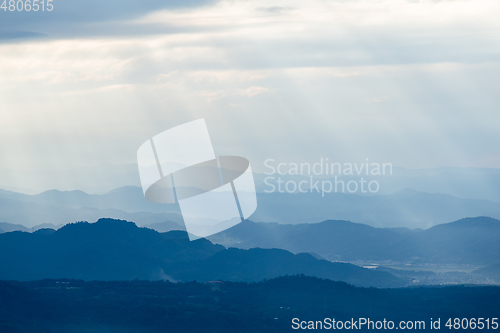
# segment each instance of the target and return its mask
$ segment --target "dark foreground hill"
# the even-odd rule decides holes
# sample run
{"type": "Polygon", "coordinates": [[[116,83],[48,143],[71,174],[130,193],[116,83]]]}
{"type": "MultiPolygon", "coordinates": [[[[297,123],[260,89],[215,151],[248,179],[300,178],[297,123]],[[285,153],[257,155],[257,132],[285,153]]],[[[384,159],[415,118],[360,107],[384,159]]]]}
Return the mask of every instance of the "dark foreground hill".
{"type": "Polygon", "coordinates": [[[287,251],[279,249],[256,249],[244,250],[232,248],[221,251],[206,259],[195,262],[181,262],[173,264],[169,270],[174,277],[183,281],[195,280],[199,281],[218,280],[249,282],[256,282],[265,279],[287,275],[302,274],[339,281],[345,281],[358,286],[393,287],[404,286],[408,281],[385,272],[372,270],[345,263],[334,263],[324,260],[318,260],[309,254],[303,253],[295,255],[287,251]]]}
{"type": "Polygon", "coordinates": [[[487,318],[491,329],[500,311],[500,287],[468,287],[464,286],[391,289],[359,288],[343,283],[302,276],[288,276],[252,284],[224,282],[204,283],[173,283],[162,281],[85,282],[76,280],[50,280],[26,282],[16,282],[0,281],[0,332],[24,333],[43,332],[63,333],[72,332],[142,333],[171,332],[237,333],[256,332],[293,332],[297,324],[303,321],[307,327],[312,320],[314,327],[326,329],[333,318],[338,329],[338,322],[355,322],[358,328],[366,329],[368,324],[361,326],[362,318],[375,322],[386,320],[387,326],[393,322],[395,328],[405,321],[404,325],[418,331],[430,331],[430,320],[440,320],[441,330],[450,330],[445,325],[449,319],[459,318],[462,324],[462,318],[482,318],[484,332],[487,318]]]}
{"type": "Polygon", "coordinates": [[[363,260],[385,261],[387,260],[403,262],[449,264],[465,264],[482,265],[500,262],[500,221],[489,217],[464,218],[455,222],[440,225],[424,230],[412,230],[404,228],[378,228],[346,221],[326,221],[321,223],[292,225],[288,224],[244,222],[208,238],[214,242],[227,246],[232,246],[245,249],[254,247],[267,248],[282,248],[294,253],[305,252],[314,252],[327,259],[332,260],[352,261],[363,260]]]}
{"type": "Polygon", "coordinates": [[[58,230],[42,229],[33,233],[15,232],[0,234],[0,279],[9,280],[33,280],[49,278],[68,278],[88,280],[120,280],[143,279],[153,280],[166,279],[174,281],[206,281],[223,279],[231,281],[252,282],[285,275],[303,274],[347,282],[361,286],[390,287],[404,286],[407,280],[385,272],[365,269],[351,264],[335,263],[317,259],[308,254],[293,254],[285,250],[273,249],[264,250],[260,249],[245,250],[227,249],[220,245],[215,245],[204,238],[190,242],[185,231],[175,231],[161,233],[145,228],[139,228],[132,222],[108,219],[102,219],[94,223],[84,222],[66,225],[58,230]]]}
{"type": "Polygon", "coordinates": [[[89,280],[160,279],[162,266],[175,261],[184,260],[198,260],[206,258],[215,253],[224,250],[223,246],[213,244],[204,239],[192,242],[185,241],[185,232],[176,232],[162,234],[150,229],[137,227],[134,223],[109,219],[102,219],[95,223],[82,222],[67,225],[56,231],[49,229],[41,229],[33,233],[19,232],[4,233],[0,235],[0,279],[28,280],[50,278],[75,278],[89,280]]]}

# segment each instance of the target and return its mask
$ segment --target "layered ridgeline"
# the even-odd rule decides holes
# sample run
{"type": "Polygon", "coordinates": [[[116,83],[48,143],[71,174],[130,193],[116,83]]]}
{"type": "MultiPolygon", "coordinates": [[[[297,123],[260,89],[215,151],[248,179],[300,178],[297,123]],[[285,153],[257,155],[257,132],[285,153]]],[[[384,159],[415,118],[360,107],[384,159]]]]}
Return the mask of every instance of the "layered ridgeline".
{"type": "MultiPolygon", "coordinates": [[[[460,219],[465,216],[474,216],[485,215],[500,219],[500,203],[491,201],[460,198],[445,194],[427,193],[410,190],[404,190],[392,194],[367,196],[343,193],[331,193],[323,196],[319,193],[258,193],[258,208],[251,219],[258,221],[296,224],[301,223],[315,223],[329,219],[346,220],[378,227],[389,227],[428,228],[435,225],[460,219]]],[[[126,186],[101,195],[91,195],[81,191],[64,192],[53,190],[34,195],[27,195],[8,191],[0,190],[0,222],[22,225],[29,228],[42,224],[52,224],[56,227],[71,221],[94,221],[102,217],[108,217],[133,221],[142,226],[152,226],[157,230],[163,232],[171,230],[184,229],[182,217],[177,206],[172,204],[157,204],[149,202],[145,199],[141,187],[126,186]]],[[[0,229],[7,231],[0,224],[0,229]]]]}
{"type": "Polygon", "coordinates": [[[162,233],[146,228],[140,228],[131,222],[109,219],[101,219],[95,223],[81,222],[67,225],[56,231],[52,229],[41,229],[32,233],[18,231],[0,234],[0,280],[33,280],[49,278],[68,278],[90,280],[126,280],[139,279],[183,281],[210,281],[217,280],[251,282],[287,275],[302,274],[346,282],[360,286],[394,287],[406,285],[408,281],[387,272],[375,271],[344,263],[335,263],[317,259],[309,254],[293,254],[285,250],[273,249],[259,249],[243,250],[216,245],[205,239],[190,242],[185,231],[174,231],[162,233]]]}
{"type": "Polygon", "coordinates": [[[30,229],[22,225],[18,224],[13,224],[4,222],[0,222],[0,233],[6,232],[17,231],[24,231],[29,232],[30,230],[30,229]]]}
{"type": "Polygon", "coordinates": [[[445,194],[420,192],[408,189],[385,195],[362,195],[343,193],[332,193],[323,195],[317,192],[307,193],[262,193],[258,198],[258,209],[250,219],[261,222],[274,222],[290,224],[313,223],[328,220],[346,220],[382,228],[393,227],[404,227],[412,229],[418,228],[425,229],[436,225],[453,221],[469,216],[480,216],[484,215],[500,219],[500,203],[484,200],[477,200],[460,198],[445,194]]]}
{"type": "Polygon", "coordinates": [[[500,262],[500,221],[489,217],[464,218],[455,222],[443,224],[424,230],[412,230],[404,228],[376,228],[366,225],[343,221],[325,221],[320,223],[292,225],[288,224],[243,222],[229,229],[209,237],[214,243],[246,249],[251,248],[278,248],[285,249],[294,253],[307,252],[315,253],[329,260],[354,261],[391,261],[415,263],[456,264],[485,265],[500,262]]]}
{"type": "MultiPolygon", "coordinates": [[[[95,221],[102,217],[109,217],[126,220],[135,221],[142,226],[167,222],[173,225],[171,230],[184,230],[183,221],[177,206],[173,204],[162,204],[152,203],[146,200],[140,187],[126,186],[101,195],[89,194],[82,191],[65,191],[51,190],[35,195],[28,195],[4,190],[0,190],[0,221],[12,225],[21,225],[30,229],[34,227],[35,230],[45,226],[52,228],[57,228],[71,221],[95,221]]],[[[12,227],[8,230],[0,226],[5,232],[10,231],[12,227]]],[[[20,227],[15,230],[26,231],[20,227]]]]}

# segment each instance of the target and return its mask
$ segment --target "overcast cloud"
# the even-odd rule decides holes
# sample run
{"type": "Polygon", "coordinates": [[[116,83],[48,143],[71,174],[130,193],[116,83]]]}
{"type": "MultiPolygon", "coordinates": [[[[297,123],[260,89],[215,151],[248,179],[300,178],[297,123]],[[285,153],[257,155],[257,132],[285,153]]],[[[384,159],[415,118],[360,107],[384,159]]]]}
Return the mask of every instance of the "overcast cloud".
{"type": "Polygon", "coordinates": [[[324,156],[340,162],[363,161],[367,158],[410,168],[449,166],[499,167],[500,78],[500,4],[497,0],[451,1],[362,0],[350,1],[312,1],[242,1],[194,2],[185,7],[174,1],[166,6],[160,1],[103,4],[99,1],[54,3],[53,16],[38,13],[18,19],[12,13],[0,11],[0,79],[0,155],[3,169],[63,169],[103,163],[134,164],[136,150],[147,138],[170,127],[202,117],[206,118],[217,155],[235,154],[248,157],[258,171],[267,157],[290,162],[315,161],[324,156]]]}

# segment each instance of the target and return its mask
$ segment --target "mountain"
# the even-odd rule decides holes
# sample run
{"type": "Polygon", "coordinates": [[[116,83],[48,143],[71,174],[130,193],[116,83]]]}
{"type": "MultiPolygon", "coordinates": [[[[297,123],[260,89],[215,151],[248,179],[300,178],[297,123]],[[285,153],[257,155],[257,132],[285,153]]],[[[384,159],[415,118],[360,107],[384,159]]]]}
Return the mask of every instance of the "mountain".
{"type": "Polygon", "coordinates": [[[61,225],[55,225],[51,223],[41,223],[43,224],[36,225],[31,228],[31,231],[36,231],[40,229],[52,229],[56,230],[61,227],[63,226],[61,225]]]}
{"type": "Polygon", "coordinates": [[[426,258],[433,262],[441,262],[471,264],[489,264],[500,261],[500,220],[482,216],[473,218],[466,218],[453,222],[439,225],[424,231],[416,236],[413,244],[413,248],[417,256],[421,258],[426,258]]]}
{"type": "MultiPolygon", "coordinates": [[[[500,202],[500,169],[486,168],[473,168],[443,167],[428,169],[408,169],[394,166],[392,169],[392,174],[388,171],[386,175],[382,176],[372,176],[364,174],[350,176],[346,175],[338,176],[338,180],[341,180],[347,183],[352,180],[358,183],[361,176],[366,182],[376,181],[380,184],[380,188],[377,194],[385,195],[398,192],[407,189],[411,189],[415,191],[428,193],[445,194],[464,199],[486,200],[500,202]]],[[[256,183],[257,189],[260,193],[271,188],[264,182],[268,178],[268,183],[276,184],[277,177],[286,182],[291,180],[298,184],[302,180],[309,181],[309,176],[306,172],[305,175],[271,175],[255,173],[254,176],[256,183]],[[274,180],[268,177],[274,177],[274,180]]],[[[333,184],[335,180],[332,176],[314,177],[323,180],[330,180],[333,184]]],[[[285,167],[282,171],[286,171],[285,167]]]]}
{"type": "Polygon", "coordinates": [[[139,186],[140,182],[137,164],[112,164],[102,163],[102,164],[91,166],[85,166],[64,170],[32,170],[6,169],[0,170],[0,183],[2,188],[20,192],[33,194],[42,192],[48,189],[59,189],[63,191],[70,191],[75,189],[79,189],[91,193],[104,193],[123,185],[132,185],[139,186]]]}
{"type": "Polygon", "coordinates": [[[378,227],[404,227],[412,229],[419,228],[426,229],[435,225],[457,220],[467,216],[478,216],[485,215],[500,219],[500,203],[481,200],[463,199],[444,194],[425,193],[407,189],[396,193],[385,195],[362,195],[342,193],[333,193],[327,194],[323,197],[321,193],[262,193],[258,195],[258,210],[251,216],[252,220],[263,222],[272,222],[296,224],[301,223],[315,223],[326,220],[346,220],[378,227]]]}
{"type": "Polygon", "coordinates": [[[163,204],[153,203],[146,200],[140,187],[132,186],[126,186],[117,188],[104,194],[89,194],[79,190],[68,191],[50,190],[34,195],[29,195],[10,191],[0,190],[0,199],[6,199],[13,200],[18,202],[42,205],[46,205],[63,208],[72,209],[84,208],[107,209],[115,209],[130,213],[137,212],[166,213],[164,212],[175,211],[177,208],[172,204],[163,204]]]}
{"type": "Polygon", "coordinates": [[[17,224],[13,224],[4,222],[0,222],[0,229],[4,231],[3,232],[19,231],[23,231],[27,232],[30,231],[29,229],[22,225],[17,224]]]}
{"type": "Polygon", "coordinates": [[[26,228],[25,226],[18,224],[13,224],[2,222],[0,222],[0,227],[2,227],[4,231],[0,230],[0,233],[5,232],[19,231],[28,232],[32,232],[40,229],[44,229],[48,228],[53,229],[57,229],[61,227],[63,225],[55,225],[51,223],[44,223],[37,225],[34,226],[30,228],[26,228]]]}
{"type": "Polygon", "coordinates": [[[137,227],[134,223],[110,219],[102,219],[92,224],[85,222],[69,224],[49,234],[43,228],[33,233],[15,232],[0,234],[0,279],[29,280],[47,278],[73,278],[95,280],[158,279],[162,274],[162,266],[172,261],[202,259],[224,249],[221,245],[215,245],[204,239],[189,242],[185,233],[174,233],[162,234],[150,229],[137,227]]]}
{"type": "Polygon", "coordinates": [[[468,264],[481,265],[500,261],[500,221],[489,217],[464,218],[455,222],[443,224],[424,230],[417,230],[385,228],[378,228],[346,221],[325,221],[320,223],[292,225],[288,224],[243,222],[229,229],[209,237],[211,241],[227,246],[232,246],[244,249],[257,247],[264,248],[278,248],[285,249],[294,253],[307,252],[313,252],[330,260],[355,261],[383,261],[387,260],[401,262],[455,264],[468,264]]]}
{"type": "MultiPolygon", "coordinates": [[[[326,220],[346,220],[378,227],[393,227],[420,228],[424,229],[468,216],[485,215],[500,219],[500,203],[483,200],[464,199],[445,194],[419,192],[408,189],[385,195],[363,195],[343,193],[327,193],[324,197],[319,193],[257,193],[258,207],[251,219],[258,221],[298,224],[303,223],[315,223],[326,220]]],[[[102,217],[107,217],[134,221],[140,226],[169,221],[185,226],[178,205],[151,203],[145,199],[141,188],[133,186],[125,186],[101,195],[90,194],[80,191],[61,191],[53,190],[34,195],[29,195],[0,190],[0,221],[32,227],[37,224],[52,223],[57,225],[83,220],[92,221],[102,217]]]]}
{"type": "Polygon", "coordinates": [[[23,200],[27,202],[31,202],[39,204],[57,205],[68,208],[79,208],[116,209],[131,213],[138,212],[164,213],[170,211],[176,211],[175,205],[171,204],[163,204],[153,203],[145,199],[143,193],[142,188],[134,186],[124,186],[110,191],[104,194],[88,194],[82,191],[65,191],[51,190],[35,195],[29,196],[25,196],[23,200]]]}
{"type": "Polygon", "coordinates": [[[447,194],[456,197],[468,199],[485,200],[500,202],[500,169],[443,167],[443,168],[414,170],[395,168],[393,176],[382,179],[381,184],[382,193],[392,193],[408,188],[421,192],[447,194]]]}
{"type": "MultiPolygon", "coordinates": [[[[402,191],[411,190],[415,192],[451,196],[456,198],[485,201],[500,202],[500,168],[478,168],[442,167],[427,169],[410,169],[394,166],[392,174],[389,173],[383,176],[357,175],[340,175],[337,180],[342,180],[346,184],[350,181],[360,182],[360,176],[368,183],[373,180],[379,182],[380,188],[376,195],[388,195],[397,193],[402,191]]],[[[309,183],[310,176],[306,173],[303,175],[282,175],[276,174],[272,175],[275,179],[269,182],[275,184],[279,176],[284,182],[291,180],[297,184],[304,180],[309,183]]],[[[266,194],[265,190],[269,190],[270,186],[266,185],[265,180],[270,175],[263,173],[254,173],[254,177],[257,191],[266,194]]],[[[317,176],[313,175],[316,180],[329,180],[335,184],[335,178],[329,175],[317,176]]],[[[349,194],[347,190],[343,193],[339,192],[338,194],[349,194]]],[[[468,216],[476,215],[478,214],[468,214],[468,216]]],[[[355,194],[362,194],[358,192],[355,194]]]]}
{"type": "Polygon", "coordinates": [[[171,221],[183,225],[183,221],[176,205],[156,204],[148,202],[144,197],[140,188],[132,187],[127,187],[102,195],[90,195],[80,191],[63,192],[54,190],[35,195],[27,195],[8,191],[0,190],[0,220],[12,223],[21,224],[27,227],[32,227],[39,224],[46,224],[51,223],[57,225],[86,220],[96,220],[102,217],[106,217],[136,221],[141,225],[171,221]]]}
{"type": "Polygon", "coordinates": [[[144,227],[155,230],[159,232],[168,232],[174,230],[185,230],[185,226],[175,222],[169,221],[164,221],[166,222],[155,223],[147,225],[144,225],[144,227]]]}
{"type": "Polygon", "coordinates": [[[56,231],[52,229],[41,229],[33,233],[15,232],[0,234],[0,280],[32,280],[48,278],[69,278],[89,280],[104,280],[157,279],[210,281],[221,279],[239,281],[256,281],[267,278],[300,273],[343,281],[362,286],[392,287],[405,285],[407,281],[389,273],[365,269],[350,264],[334,263],[323,260],[319,260],[308,254],[293,254],[284,250],[268,250],[256,249],[250,250],[226,249],[220,245],[216,245],[205,239],[189,241],[186,231],[173,231],[166,233],[160,233],[147,228],[140,228],[131,222],[109,219],[101,219],[95,223],[81,222],[67,225],[56,231]]]}
{"type": "MultiPolygon", "coordinates": [[[[456,197],[469,199],[488,200],[500,202],[500,169],[484,168],[472,168],[444,167],[429,169],[410,169],[394,166],[392,175],[370,177],[365,175],[364,180],[375,180],[381,184],[379,194],[390,194],[409,188],[420,192],[449,194],[456,197]]],[[[66,170],[15,170],[4,169],[0,170],[0,187],[13,191],[34,194],[42,192],[48,189],[58,189],[62,191],[68,191],[79,189],[89,193],[106,193],[121,186],[128,185],[135,187],[140,186],[140,182],[137,165],[133,164],[112,165],[107,163],[93,166],[82,167],[66,170]]],[[[263,173],[253,173],[257,189],[260,193],[269,188],[263,181],[270,175],[263,173]]],[[[297,182],[309,178],[307,174],[299,176],[287,175],[274,175],[286,180],[293,180],[297,182]]],[[[359,176],[341,176],[346,183],[351,180],[359,181],[359,176]]],[[[262,169],[263,165],[253,165],[252,169],[257,170],[262,169]]],[[[267,168],[261,171],[270,172],[267,168]]],[[[276,160],[275,167],[280,162],[276,160]]],[[[467,214],[471,216],[475,214],[467,214]]]]}
{"type": "Polygon", "coordinates": [[[241,282],[255,282],[280,276],[301,274],[338,281],[345,281],[353,285],[362,286],[392,287],[406,285],[404,279],[398,278],[391,274],[362,268],[358,266],[345,263],[334,263],[324,260],[318,260],[309,254],[301,253],[295,255],[287,251],[279,249],[261,249],[257,248],[246,250],[231,248],[225,251],[221,251],[206,259],[198,262],[179,263],[173,266],[172,275],[184,281],[194,280],[201,281],[219,280],[241,282]]]}
{"type": "Polygon", "coordinates": [[[127,186],[113,190],[103,195],[93,195],[80,191],[65,191],[51,190],[35,195],[28,195],[4,190],[0,190],[0,219],[12,223],[17,223],[31,227],[35,224],[49,223],[62,224],[84,220],[95,220],[103,216],[137,221],[140,225],[170,221],[183,225],[183,221],[177,206],[172,204],[158,204],[149,202],[145,199],[141,188],[132,186],[127,186]]]}

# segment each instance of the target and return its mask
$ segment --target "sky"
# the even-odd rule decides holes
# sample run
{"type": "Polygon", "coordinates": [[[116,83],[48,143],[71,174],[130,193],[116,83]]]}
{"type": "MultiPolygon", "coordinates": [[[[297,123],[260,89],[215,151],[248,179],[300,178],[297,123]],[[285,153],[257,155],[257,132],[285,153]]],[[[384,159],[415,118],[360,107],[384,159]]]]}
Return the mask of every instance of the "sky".
{"type": "MultiPolygon", "coordinates": [[[[26,172],[134,164],[138,146],[157,133],[192,120],[205,118],[216,154],[244,156],[249,159],[255,172],[264,170],[263,161],[269,159],[286,162],[314,162],[323,157],[336,162],[378,161],[413,169],[448,166],[500,168],[500,83],[500,25],[498,0],[419,0],[199,1],[63,1],[55,0],[53,12],[13,12],[0,10],[0,168],[6,177],[0,177],[0,188],[8,180],[9,186],[36,187],[36,176],[27,185],[23,178],[26,172]]],[[[40,172],[39,182],[48,189],[53,179],[40,172]]]]}

